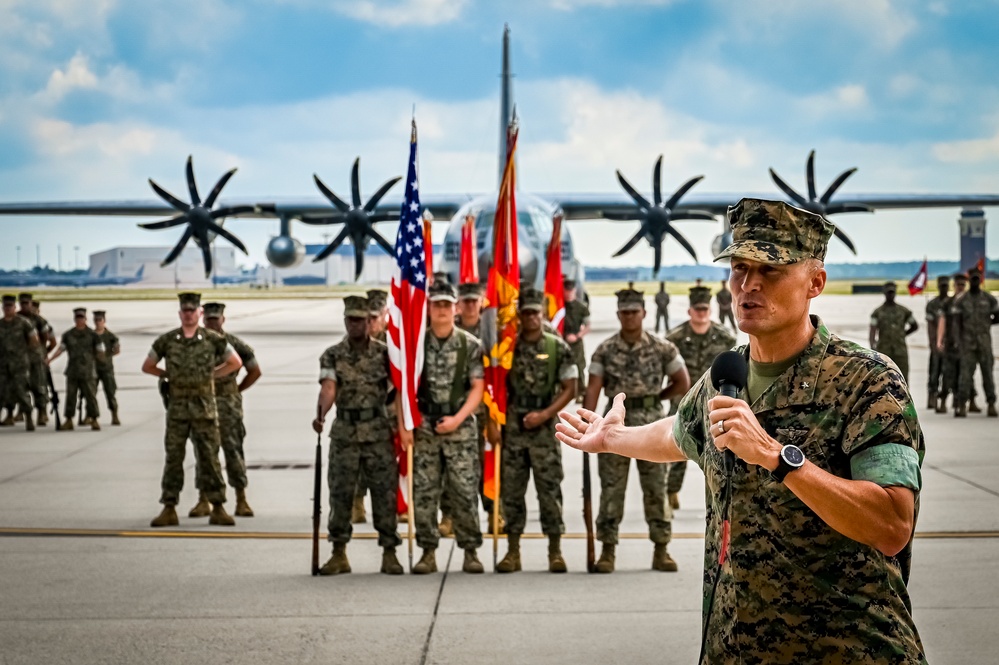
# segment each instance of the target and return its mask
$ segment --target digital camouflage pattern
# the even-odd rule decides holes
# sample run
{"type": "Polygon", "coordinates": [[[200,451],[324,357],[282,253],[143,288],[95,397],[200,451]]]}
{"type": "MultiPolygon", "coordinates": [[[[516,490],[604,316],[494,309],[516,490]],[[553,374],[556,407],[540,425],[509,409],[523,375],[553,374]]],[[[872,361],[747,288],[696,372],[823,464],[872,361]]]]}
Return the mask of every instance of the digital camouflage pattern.
{"type": "MultiPolygon", "coordinates": [[[[583,326],[590,323],[590,312],[588,306],[582,301],[577,299],[565,302],[565,312],[563,332],[566,337],[570,334],[578,335],[583,326]]],[[[585,383],[586,357],[583,339],[577,339],[569,345],[578,370],[578,391],[581,395],[585,390],[585,383]]]]}
{"type": "Polygon", "coordinates": [[[96,397],[96,363],[98,356],[105,356],[105,348],[94,330],[88,327],[80,328],[72,327],[62,335],[61,344],[68,357],[64,373],[66,377],[66,390],[64,414],[69,421],[74,418],[79,397],[82,393],[88,418],[98,418],[100,413],[96,397]]]}
{"type": "MultiPolygon", "coordinates": [[[[619,332],[601,343],[592,356],[589,374],[602,377],[604,391],[609,400],[621,392],[631,399],[647,398],[650,405],[627,408],[625,426],[647,425],[664,417],[662,404],[658,397],[663,387],[664,379],[684,366],[675,344],[643,331],[639,341],[632,345],[624,341],[619,332]]],[[[602,452],[598,456],[598,468],[601,484],[600,504],[596,522],[597,538],[605,544],[617,544],[619,526],[623,516],[630,458],[602,452]]],[[[650,529],[650,538],[657,544],[667,544],[671,537],[671,512],[666,502],[665,489],[666,464],[636,460],[642,489],[645,517],[650,529]]]]}
{"type": "Polygon", "coordinates": [[[113,356],[120,348],[119,338],[106,327],[103,333],[96,333],[105,350],[103,360],[98,358],[96,362],[96,369],[97,383],[102,387],[108,407],[111,411],[117,411],[118,407],[116,396],[117,386],[114,371],[113,356]]]}
{"type": "Polygon", "coordinates": [[[892,304],[884,303],[872,312],[870,326],[877,329],[877,341],[875,350],[886,355],[893,360],[900,370],[904,378],[908,381],[908,351],[906,343],[906,327],[917,323],[910,309],[896,303],[892,304]]]}
{"type": "MultiPolygon", "coordinates": [[[[484,463],[485,445],[484,429],[488,415],[488,408],[483,400],[475,410],[477,439],[480,461],[480,467],[484,463]]],[[[465,325],[461,323],[460,317],[456,317],[456,326],[475,337],[481,340],[483,321],[481,317],[474,325],[465,325]]],[[[476,293],[481,296],[481,288],[478,284],[469,283],[459,285],[459,295],[463,293],[476,293]]],[[[451,515],[449,495],[445,487],[441,495],[441,512],[446,515],[451,515]]],[[[480,482],[480,497],[483,509],[491,514],[493,507],[493,501],[483,493],[480,482]]]]}
{"type": "Polygon", "coordinates": [[[325,350],[320,359],[320,383],[325,380],[334,380],[337,385],[335,401],[338,416],[334,421],[330,431],[331,437],[362,442],[391,442],[391,429],[388,419],[386,408],[390,386],[389,362],[386,345],[369,337],[366,346],[355,348],[347,337],[325,350]]]}
{"type": "MultiPolygon", "coordinates": [[[[912,618],[906,584],[911,556],[911,543],[895,558],[838,534],[765,469],[737,460],[732,478],[730,547],[721,574],[707,632],[706,663],[924,663],[925,655],[912,618]]],[[[817,317],[811,317],[816,330],[811,343],[793,365],[751,405],[766,432],[781,443],[798,445],[810,461],[837,477],[852,479],[851,456],[875,446],[893,444],[916,450],[921,463],[925,448],[916,413],[901,375],[878,354],[833,336],[817,317]]],[[[707,377],[702,377],[681,403],[673,431],[679,446],[705,473],[707,514],[703,586],[705,606],[718,569],[725,475],[722,455],[710,439],[707,401],[717,394],[707,377]]]]}
{"type": "Polygon", "coordinates": [[[836,227],[821,216],[790,205],[784,202],[744,198],[728,209],[728,216],[732,231],[733,243],[719,253],[715,260],[738,257],[769,264],[789,264],[810,258],[824,260],[828,242],[836,227]]]}
{"type": "Polygon", "coordinates": [[[993,313],[999,312],[999,301],[985,290],[976,294],[968,291],[952,303],[951,307],[959,337],[959,371],[958,400],[966,402],[972,395],[975,368],[980,368],[986,400],[989,404],[996,403],[995,381],[993,376],[994,358],[992,349],[991,322],[993,313]]]}
{"type": "MultiPolygon", "coordinates": [[[[959,318],[954,309],[954,304],[968,292],[966,291],[960,293],[956,293],[950,297],[944,311],[945,330],[942,375],[942,388],[940,396],[945,398],[950,393],[957,397],[959,391],[960,355],[960,339],[959,318]]],[[[975,396],[976,392],[973,387],[970,395],[975,396]]]]}
{"type": "Polygon", "coordinates": [[[0,317],[0,399],[0,405],[10,408],[16,405],[21,407],[23,413],[27,413],[31,408],[28,393],[28,385],[31,347],[38,341],[38,335],[33,325],[23,317],[14,315],[9,321],[0,317]]]}
{"type": "Polygon", "coordinates": [[[656,308],[655,331],[658,333],[660,325],[660,319],[663,323],[663,330],[668,331],[670,327],[669,322],[668,306],[670,301],[670,295],[664,290],[656,293],[654,300],[656,308]]]}
{"type": "Polygon", "coordinates": [[[44,342],[51,329],[47,321],[39,315],[33,313],[26,314],[19,310],[18,315],[27,319],[34,327],[38,335],[39,344],[29,350],[29,366],[28,387],[34,403],[35,408],[41,411],[46,411],[48,402],[48,386],[45,362],[47,353],[44,342]]]}
{"type": "Polygon", "coordinates": [[[732,305],[733,299],[731,291],[726,288],[721,288],[715,296],[719,311],[719,321],[723,324],[727,322],[731,325],[733,329],[737,329],[737,324],[735,320],[732,305]]]}
{"type": "Polygon", "coordinates": [[[947,309],[950,305],[951,297],[938,295],[929,301],[926,306],[925,313],[930,350],[930,356],[928,378],[928,394],[932,397],[946,397],[950,388],[946,385],[944,368],[945,362],[945,353],[936,349],[936,341],[940,323],[945,320],[947,309]]]}
{"type": "Polygon", "coordinates": [[[527,413],[548,408],[562,389],[562,381],[576,379],[578,370],[568,344],[556,335],[545,334],[532,343],[519,336],[515,344],[512,365],[507,377],[508,397],[508,424],[504,429],[504,444],[501,459],[501,498],[506,524],[506,533],[517,535],[524,533],[527,516],[526,494],[532,470],[538,497],[542,530],[547,535],[564,534],[561,483],[564,477],[561,455],[561,445],[555,437],[555,417],[532,430],[524,430],[521,423],[527,413]],[[546,336],[555,343],[555,357],[550,359],[546,336]],[[549,362],[554,371],[550,373],[549,362]]]}
{"type": "MultiPolygon", "coordinates": [[[[230,487],[243,490],[248,484],[244,451],[245,429],[241,395],[237,378],[238,371],[214,380],[217,406],[221,449],[225,458],[227,479],[230,487]]],[[[252,369],[257,363],[253,348],[234,334],[223,332],[225,339],[240,358],[245,369],[252,369]]]]}

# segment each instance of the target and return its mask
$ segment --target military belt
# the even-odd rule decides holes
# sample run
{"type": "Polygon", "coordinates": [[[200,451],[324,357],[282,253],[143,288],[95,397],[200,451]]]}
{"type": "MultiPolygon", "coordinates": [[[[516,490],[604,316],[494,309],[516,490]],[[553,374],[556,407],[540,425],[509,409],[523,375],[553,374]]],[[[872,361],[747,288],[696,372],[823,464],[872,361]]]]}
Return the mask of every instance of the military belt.
{"type": "Polygon", "coordinates": [[[540,409],[547,408],[552,402],[553,398],[550,394],[545,396],[525,395],[514,395],[512,398],[512,404],[515,408],[526,409],[540,409]]]}
{"type": "Polygon", "coordinates": [[[661,400],[658,394],[653,395],[647,395],[643,396],[627,397],[624,402],[625,409],[642,409],[653,408],[657,405],[661,404],[661,400]]]}
{"type": "Polygon", "coordinates": [[[345,422],[348,424],[355,424],[367,422],[380,418],[387,417],[387,413],[383,405],[378,407],[350,409],[346,408],[337,408],[337,419],[345,422]]]}
{"type": "Polygon", "coordinates": [[[206,387],[180,387],[176,386],[171,383],[169,388],[171,398],[209,397],[214,395],[214,384],[210,384],[206,387]]]}
{"type": "Polygon", "coordinates": [[[431,418],[437,418],[455,415],[460,409],[460,405],[449,403],[441,404],[424,400],[418,400],[418,407],[421,414],[426,417],[431,418]]]}
{"type": "Polygon", "coordinates": [[[234,396],[239,394],[238,384],[232,380],[228,380],[216,383],[215,389],[216,395],[225,395],[234,396]]]}

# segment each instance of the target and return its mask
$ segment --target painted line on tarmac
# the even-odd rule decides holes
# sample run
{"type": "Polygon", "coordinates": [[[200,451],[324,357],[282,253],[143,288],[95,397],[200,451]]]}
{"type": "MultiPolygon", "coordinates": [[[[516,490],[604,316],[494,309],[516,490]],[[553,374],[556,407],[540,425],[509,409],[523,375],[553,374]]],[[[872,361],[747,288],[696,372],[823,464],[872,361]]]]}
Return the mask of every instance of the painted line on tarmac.
{"type": "MultiPolygon", "coordinates": [[[[185,530],[136,530],[0,527],[0,537],[70,537],[93,538],[139,538],[238,539],[281,540],[307,540],[312,538],[311,532],[285,532],[205,530],[201,531],[185,530]]],[[[915,539],[999,539],[999,531],[929,531],[915,533],[915,539]]],[[[672,533],[673,540],[704,539],[703,532],[672,533]]],[[[646,532],[618,534],[620,540],[647,540],[649,536],[646,532]]],[[[378,534],[374,532],[353,533],[352,538],[356,540],[377,540],[378,534]]],[[[562,539],[581,540],[587,538],[584,532],[562,534],[562,539]]],[[[539,533],[524,533],[522,539],[547,539],[546,535],[539,533]]],[[[322,533],[321,540],[327,540],[327,534],[322,533]]],[[[405,539],[406,533],[399,534],[405,539]]]]}

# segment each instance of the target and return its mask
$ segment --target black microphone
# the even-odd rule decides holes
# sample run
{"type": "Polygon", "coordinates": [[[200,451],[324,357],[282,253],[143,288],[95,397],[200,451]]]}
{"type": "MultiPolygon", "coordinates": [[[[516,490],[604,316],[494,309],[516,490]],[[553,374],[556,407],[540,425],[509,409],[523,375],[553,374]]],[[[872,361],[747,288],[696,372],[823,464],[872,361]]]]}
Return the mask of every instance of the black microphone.
{"type": "MultiPolygon", "coordinates": [[[[735,399],[738,399],[739,392],[746,386],[748,377],[748,366],[743,355],[738,352],[729,350],[719,354],[713,362],[710,371],[711,384],[721,395],[735,399]]],[[[734,453],[727,449],[724,454],[724,463],[726,474],[730,477],[733,470],[735,461],[734,453]]]]}

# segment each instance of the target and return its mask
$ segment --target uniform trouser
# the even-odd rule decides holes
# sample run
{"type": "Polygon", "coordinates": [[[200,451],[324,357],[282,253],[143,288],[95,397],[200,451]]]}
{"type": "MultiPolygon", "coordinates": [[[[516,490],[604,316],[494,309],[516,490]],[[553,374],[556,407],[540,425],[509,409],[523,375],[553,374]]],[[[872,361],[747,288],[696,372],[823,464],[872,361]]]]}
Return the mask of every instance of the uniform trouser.
{"type": "MultiPolygon", "coordinates": [[[[631,459],[611,453],[600,453],[598,457],[598,469],[601,485],[600,505],[596,523],[597,539],[606,544],[617,544],[619,526],[623,517],[626,491],[631,459]]],[[[667,544],[671,538],[671,523],[672,513],[666,502],[665,489],[666,464],[636,460],[642,489],[645,518],[650,530],[650,539],[657,544],[667,544]]]]}
{"type": "MultiPolygon", "coordinates": [[[[479,456],[479,467],[480,471],[479,488],[479,493],[483,509],[487,514],[491,515],[493,510],[493,500],[484,494],[484,474],[482,471],[485,458],[485,442],[484,429],[477,426],[477,433],[479,456]]],[[[442,515],[449,516],[452,514],[450,502],[450,496],[447,488],[442,479],[441,497],[440,504],[442,515]]],[[[477,414],[477,423],[481,424],[485,422],[486,413],[479,411],[477,414]]]]}
{"type": "Polygon", "coordinates": [[[186,443],[189,437],[194,447],[196,464],[195,484],[198,490],[204,493],[208,501],[214,503],[225,503],[225,484],[222,476],[218,458],[218,451],[220,447],[218,421],[214,419],[192,419],[172,417],[168,414],[164,441],[166,457],[161,484],[162,492],[160,502],[167,505],[177,505],[184,482],[184,460],[186,452],[186,443]]]}
{"type": "Polygon", "coordinates": [[[86,404],[85,409],[88,418],[98,418],[100,414],[96,398],[96,382],[94,376],[83,376],[72,374],[66,374],[66,396],[65,417],[71,421],[75,416],[78,399],[81,395],[86,404]]]}
{"type": "Polygon", "coordinates": [[[737,330],[737,326],[732,309],[725,309],[719,308],[719,319],[721,324],[724,325],[726,324],[726,318],[729,322],[733,330],[737,330]]]}
{"type": "Polygon", "coordinates": [[[908,384],[908,377],[909,367],[907,347],[901,347],[886,348],[880,347],[876,349],[878,352],[888,356],[897,366],[906,382],[908,384]]]}
{"type": "Polygon", "coordinates": [[[577,374],[578,378],[577,383],[577,395],[584,395],[586,388],[586,381],[587,375],[585,371],[586,365],[585,348],[582,340],[578,340],[570,345],[573,358],[578,370],[577,374]]]}
{"type": "Polygon", "coordinates": [[[996,402],[996,389],[993,375],[994,357],[991,348],[984,348],[980,346],[973,349],[962,349],[960,361],[958,400],[963,403],[968,401],[973,395],[974,374],[977,367],[981,369],[984,392],[987,403],[992,404],[996,402]]]}
{"type": "Polygon", "coordinates": [[[677,494],[681,489],[687,468],[687,461],[682,461],[668,464],[666,486],[668,494],[677,494]]]}
{"type": "Polygon", "coordinates": [[[390,435],[385,440],[364,442],[331,436],[329,457],[328,480],[330,494],[329,541],[336,543],[346,543],[351,540],[352,532],[351,513],[359,473],[363,470],[372,498],[373,523],[379,535],[378,542],[381,547],[396,547],[402,542],[397,532],[398,521],[396,495],[399,479],[398,463],[393,441],[390,435]]]}
{"type": "Polygon", "coordinates": [[[229,485],[235,489],[245,489],[248,484],[243,446],[245,430],[240,396],[217,395],[216,400],[219,418],[219,431],[220,447],[225,459],[227,476],[229,485]]]}
{"type": "Polygon", "coordinates": [[[670,328],[668,322],[668,312],[665,310],[657,309],[656,315],[655,328],[655,332],[658,333],[661,319],[663,322],[664,328],[664,332],[668,332],[670,328]]]}
{"type": "Polygon", "coordinates": [[[442,483],[448,488],[450,507],[457,544],[464,549],[478,548],[483,541],[477,512],[477,491],[480,481],[481,469],[475,436],[472,432],[464,439],[451,435],[446,438],[433,434],[422,426],[416,430],[413,465],[414,505],[417,544],[422,548],[437,548],[440,537],[437,519],[442,483]]]}
{"type": "Polygon", "coordinates": [[[20,406],[22,412],[27,413],[31,407],[29,399],[28,386],[29,371],[27,366],[21,365],[7,365],[0,368],[0,394],[3,406],[12,409],[16,406],[20,406]]]}
{"type": "MultiPolygon", "coordinates": [[[[959,350],[952,348],[945,350],[943,356],[942,377],[942,387],[938,397],[946,398],[948,394],[953,394],[955,401],[959,401],[960,367],[961,362],[959,350]]],[[[970,396],[972,398],[977,397],[977,392],[972,381],[970,396]]]]}
{"type": "Polygon", "coordinates": [[[29,387],[34,403],[35,408],[40,412],[46,412],[48,403],[48,387],[46,369],[42,356],[36,356],[30,359],[29,368],[29,387]]]}
{"type": "Polygon", "coordinates": [[[530,432],[507,430],[501,454],[501,500],[504,512],[507,534],[519,535],[524,532],[527,516],[526,493],[532,471],[539,504],[542,532],[550,536],[564,533],[565,527],[562,516],[563,506],[561,484],[564,477],[561,455],[561,445],[554,435],[554,423],[530,432]]]}
{"type": "Polygon", "coordinates": [[[929,365],[927,389],[929,397],[946,396],[947,390],[943,383],[944,373],[943,369],[944,361],[944,353],[931,349],[929,361],[929,365]]]}
{"type": "Polygon", "coordinates": [[[103,389],[108,409],[113,412],[117,412],[118,406],[116,398],[116,393],[117,387],[113,368],[99,368],[97,370],[97,381],[103,389]]]}

